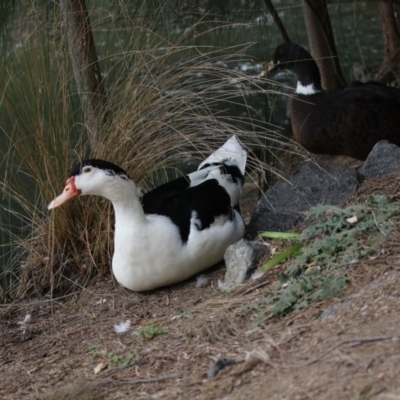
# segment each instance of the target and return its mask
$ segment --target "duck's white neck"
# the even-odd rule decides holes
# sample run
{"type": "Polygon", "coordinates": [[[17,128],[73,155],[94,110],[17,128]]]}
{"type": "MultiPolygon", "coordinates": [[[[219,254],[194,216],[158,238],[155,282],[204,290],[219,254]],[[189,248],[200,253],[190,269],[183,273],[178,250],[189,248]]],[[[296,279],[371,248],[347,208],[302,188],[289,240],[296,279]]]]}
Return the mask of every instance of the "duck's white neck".
{"type": "Polygon", "coordinates": [[[117,178],[115,182],[107,188],[107,192],[102,195],[112,202],[115,211],[116,227],[123,225],[129,225],[133,224],[137,225],[145,222],[146,218],[142,207],[140,201],[138,193],[138,189],[133,181],[129,180],[124,180],[117,178]]]}
{"type": "Polygon", "coordinates": [[[108,189],[108,193],[107,198],[112,202],[114,210],[115,216],[114,251],[112,266],[113,272],[118,282],[124,286],[133,290],[146,290],[141,288],[146,286],[148,281],[152,279],[142,271],[146,271],[147,264],[153,255],[157,253],[157,249],[151,248],[148,252],[148,242],[152,235],[148,233],[151,225],[143,210],[136,185],[130,180],[119,180],[118,184],[112,184],[108,189]]]}

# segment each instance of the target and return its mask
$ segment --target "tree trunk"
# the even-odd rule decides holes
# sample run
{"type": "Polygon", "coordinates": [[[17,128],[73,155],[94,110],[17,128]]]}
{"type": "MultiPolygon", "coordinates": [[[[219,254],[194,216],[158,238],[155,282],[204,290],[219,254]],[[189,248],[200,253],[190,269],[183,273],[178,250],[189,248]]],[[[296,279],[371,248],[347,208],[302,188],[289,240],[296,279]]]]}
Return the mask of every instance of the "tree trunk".
{"type": "Polygon", "coordinates": [[[106,103],[99,66],[87,9],[85,0],[61,0],[60,5],[62,15],[66,28],[69,52],[72,64],[73,71],[85,118],[85,123],[87,127],[90,145],[93,152],[96,146],[98,135],[98,131],[104,121],[106,114],[106,103]]]}
{"type": "Polygon", "coordinates": [[[387,82],[395,80],[400,82],[400,73],[399,69],[400,57],[400,40],[398,14],[398,6],[391,3],[382,2],[378,2],[378,7],[380,12],[382,25],[382,29],[384,41],[384,58],[375,77],[376,80],[387,82]]]}
{"type": "Polygon", "coordinates": [[[321,75],[322,85],[325,90],[332,90],[347,84],[342,74],[337,54],[334,37],[330,21],[327,4],[327,0],[303,0],[303,9],[310,49],[311,53],[315,59],[319,67],[321,75]]]}

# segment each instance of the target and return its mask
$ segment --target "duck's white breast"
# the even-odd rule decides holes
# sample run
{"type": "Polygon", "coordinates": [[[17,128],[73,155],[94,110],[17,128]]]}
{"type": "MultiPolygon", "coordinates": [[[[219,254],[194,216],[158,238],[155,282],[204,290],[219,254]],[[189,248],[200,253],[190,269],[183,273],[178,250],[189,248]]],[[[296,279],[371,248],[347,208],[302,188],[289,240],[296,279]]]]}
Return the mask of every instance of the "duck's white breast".
{"type": "Polygon", "coordinates": [[[132,226],[116,226],[115,243],[115,250],[113,258],[113,271],[116,278],[119,283],[130,290],[139,291],[151,290],[158,287],[167,285],[182,281],[212,265],[222,260],[226,248],[243,237],[245,228],[242,217],[235,211],[234,219],[230,220],[227,216],[218,216],[208,229],[201,230],[200,222],[195,213],[192,214],[189,238],[187,242],[183,243],[177,226],[167,217],[156,215],[146,215],[148,223],[139,228],[132,226]]]}

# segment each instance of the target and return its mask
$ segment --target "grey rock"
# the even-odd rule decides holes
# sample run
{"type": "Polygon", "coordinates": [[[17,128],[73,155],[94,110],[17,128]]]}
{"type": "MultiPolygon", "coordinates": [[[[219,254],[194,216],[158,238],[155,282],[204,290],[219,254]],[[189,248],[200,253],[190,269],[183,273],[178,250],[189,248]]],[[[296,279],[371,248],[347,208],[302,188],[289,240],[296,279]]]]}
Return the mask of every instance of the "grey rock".
{"type": "Polygon", "coordinates": [[[243,239],[238,242],[228,247],[225,253],[224,257],[227,270],[226,271],[224,282],[221,284],[224,289],[231,289],[245,282],[256,268],[260,259],[265,253],[267,248],[265,244],[249,241],[243,239]]]}
{"type": "Polygon", "coordinates": [[[311,207],[319,204],[334,205],[340,205],[347,201],[356,191],[359,185],[359,174],[355,169],[342,166],[331,166],[323,168],[312,164],[306,164],[290,177],[286,180],[282,180],[265,192],[253,211],[251,220],[247,227],[246,237],[249,239],[254,239],[260,231],[286,231],[290,230],[297,224],[303,222],[306,212],[311,207]]]}
{"type": "Polygon", "coordinates": [[[390,174],[396,172],[400,171],[400,147],[385,140],[381,140],[373,148],[364,164],[363,165],[360,171],[364,176],[369,177],[378,177],[390,174]]]}

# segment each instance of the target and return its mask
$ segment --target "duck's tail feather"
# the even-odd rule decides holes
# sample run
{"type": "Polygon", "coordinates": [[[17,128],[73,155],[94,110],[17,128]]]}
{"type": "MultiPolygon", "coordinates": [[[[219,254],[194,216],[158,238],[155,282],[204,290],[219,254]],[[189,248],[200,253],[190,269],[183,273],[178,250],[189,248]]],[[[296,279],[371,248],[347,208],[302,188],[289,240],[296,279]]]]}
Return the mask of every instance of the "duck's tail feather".
{"type": "Polygon", "coordinates": [[[226,141],[224,145],[219,148],[208,157],[199,165],[198,170],[203,168],[208,165],[229,161],[237,165],[239,169],[244,176],[247,158],[247,153],[235,135],[234,134],[231,138],[226,141]]]}

